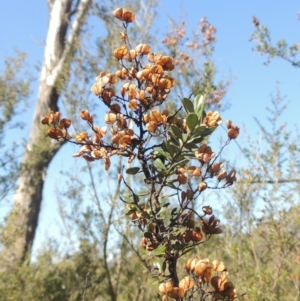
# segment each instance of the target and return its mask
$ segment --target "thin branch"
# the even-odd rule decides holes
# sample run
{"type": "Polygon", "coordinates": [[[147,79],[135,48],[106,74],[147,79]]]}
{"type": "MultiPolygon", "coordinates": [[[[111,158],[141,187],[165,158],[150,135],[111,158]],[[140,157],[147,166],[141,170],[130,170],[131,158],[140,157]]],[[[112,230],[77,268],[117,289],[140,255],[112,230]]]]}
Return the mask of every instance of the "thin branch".
{"type": "Polygon", "coordinates": [[[132,250],[137,256],[143,264],[148,271],[151,272],[151,268],[143,258],[139,252],[134,248],[134,246],[126,235],[120,231],[116,228],[115,228],[118,233],[124,238],[131,248],[132,250]]]}
{"type": "Polygon", "coordinates": [[[246,181],[239,181],[239,183],[243,183],[258,184],[274,184],[289,183],[300,182],[300,179],[281,179],[277,180],[256,180],[248,182],[246,181]]]}

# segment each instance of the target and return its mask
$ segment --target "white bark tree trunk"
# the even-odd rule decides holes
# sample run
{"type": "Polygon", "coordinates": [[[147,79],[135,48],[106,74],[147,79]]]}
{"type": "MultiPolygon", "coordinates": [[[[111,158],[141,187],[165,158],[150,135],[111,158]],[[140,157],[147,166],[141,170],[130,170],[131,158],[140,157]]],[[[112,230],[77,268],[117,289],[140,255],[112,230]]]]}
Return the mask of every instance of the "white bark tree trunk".
{"type": "Polygon", "coordinates": [[[50,15],[49,24],[44,55],[44,61],[41,72],[39,88],[36,106],[32,125],[26,151],[22,163],[22,167],[19,179],[18,187],[15,193],[14,200],[14,206],[7,220],[4,248],[5,257],[14,262],[19,262],[25,259],[26,254],[30,254],[38,223],[38,219],[42,198],[43,187],[48,166],[62,144],[46,137],[45,132],[45,128],[41,126],[40,122],[42,117],[46,115],[50,110],[54,111],[58,111],[58,102],[60,95],[60,86],[63,81],[67,80],[69,72],[70,62],[75,53],[81,29],[87,16],[88,10],[91,6],[92,0],[48,0],[50,15]]]}

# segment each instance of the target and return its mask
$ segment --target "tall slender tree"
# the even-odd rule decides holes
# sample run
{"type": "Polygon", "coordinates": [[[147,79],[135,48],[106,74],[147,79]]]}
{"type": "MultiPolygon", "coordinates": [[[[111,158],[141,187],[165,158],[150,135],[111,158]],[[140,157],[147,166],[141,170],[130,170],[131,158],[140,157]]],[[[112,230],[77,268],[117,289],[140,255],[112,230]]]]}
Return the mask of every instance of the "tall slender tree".
{"type": "Polygon", "coordinates": [[[42,198],[43,187],[47,169],[50,163],[62,144],[56,141],[49,142],[45,137],[44,131],[40,125],[40,120],[43,115],[50,110],[56,111],[63,86],[69,75],[70,65],[79,44],[81,31],[85,22],[93,0],[59,0],[61,1],[48,0],[49,12],[49,20],[48,31],[45,45],[44,60],[41,70],[38,93],[33,121],[23,160],[17,188],[14,198],[14,206],[7,220],[4,243],[4,256],[11,261],[21,262],[31,250],[38,221],[42,198]]]}

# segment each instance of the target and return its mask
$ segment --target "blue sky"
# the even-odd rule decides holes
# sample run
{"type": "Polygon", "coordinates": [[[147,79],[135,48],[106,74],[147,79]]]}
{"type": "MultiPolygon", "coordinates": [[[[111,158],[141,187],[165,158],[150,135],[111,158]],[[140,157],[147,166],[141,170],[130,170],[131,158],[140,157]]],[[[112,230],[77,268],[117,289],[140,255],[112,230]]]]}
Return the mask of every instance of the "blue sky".
{"type": "MultiPolygon", "coordinates": [[[[270,103],[270,94],[275,91],[276,83],[279,82],[282,94],[286,96],[290,103],[283,120],[290,128],[298,122],[300,105],[299,100],[300,91],[299,70],[279,59],[273,60],[269,66],[264,66],[265,57],[260,57],[258,53],[252,51],[254,44],[248,41],[254,29],[251,16],[255,15],[261,22],[269,28],[274,42],[282,38],[286,39],[288,43],[295,43],[299,42],[300,23],[297,19],[300,3],[295,0],[282,1],[278,0],[266,0],[262,1],[254,0],[199,0],[173,1],[162,0],[158,9],[158,19],[154,22],[158,28],[169,29],[168,15],[177,20],[187,21],[187,31],[195,30],[202,16],[206,16],[211,23],[217,28],[217,40],[214,57],[218,70],[218,77],[232,78],[232,83],[226,96],[226,101],[231,103],[231,108],[222,114],[224,120],[231,118],[240,127],[242,131],[247,130],[251,135],[255,135],[258,130],[253,119],[254,116],[261,120],[266,120],[266,108],[270,103]]],[[[43,46],[47,32],[48,16],[48,10],[46,0],[2,0],[0,14],[0,68],[2,67],[5,57],[12,55],[14,47],[28,54],[27,66],[38,79],[38,70],[32,66],[40,66],[43,60],[43,46]]],[[[49,169],[49,180],[46,185],[46,193],[43,201],[40,226],[37,235],[37,241],[41,241],[46,232],[50,236],[58,232],[55,226],[57,222],[55,201],[53,200],[57,174],[57,166],[64,166],[67,155],[71,155],[74,150],[60,152],[49,169]]],[[[25,118],[30,123],[37,92],[35,83],[31,97],[32,109],[28,111],[25,118]]],[[[29,128],[27,127],[20,138],[26,138],[29,128]]],[[[101,32],[101,23],[96,23],[97,33],[101,32]]],[[[238,141],[242,144],[246,140],[242,138],[238,141]]]]}

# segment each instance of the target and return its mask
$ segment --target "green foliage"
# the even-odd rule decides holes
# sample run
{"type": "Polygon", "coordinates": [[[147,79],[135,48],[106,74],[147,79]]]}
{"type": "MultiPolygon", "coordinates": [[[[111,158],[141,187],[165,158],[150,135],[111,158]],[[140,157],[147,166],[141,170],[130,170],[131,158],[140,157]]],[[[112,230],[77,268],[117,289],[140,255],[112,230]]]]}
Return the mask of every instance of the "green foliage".
{"type": "Polygon", "coordinates": [[[275,45],[272,43],[270,31],[266,26],[260,25],[258,20],[255,17],[255,23],[256,28],[250,39],[252,41],[257,43],[255,50],[261,54],[267,55],[267,60],[265,64],[269,64],[273,58],[280,58],[290,63],[295,67],[300,67],[300,62],[298,58],[300,49],[298,43],[289,46],[285,39],[280,39],[282,40],[277,41],[275,45]]]}
{"type": "Polygon", "coordinates": [[[14,141],[14,139],[9,136],[10,130],[23,128],[24,124],[18,120],[14,122],[16,114],[20,113],[21,107],[24,106],[26,100],[30,93],[30,76],[24,72],[23,68],[26,56],[23,52],[17,52],[15,57],[10,57],[5,60],[4,64],[5,68],[0,75],[0,150],[1,148],[0,157],[0,199],[3,200],[15,187],[15,182],[17,178],[19,169],[19,164],[18,159],[20,150],[19,145],[20,141],[14,141]],[[5,144],[7,139],[11,141],[9,146],[5,144]]]}
{"type": "Polygon", "coordinates": [[[16,109],[19,104],[27,98],[30,92],[30,78],[25,78],[19,79],[24,63],[26,57],[25,53],[17,52],[16,57],[10,57],[5,60],[5,70],[2,71],[0,78],[0,116],[1,114],[0,123],[0,137],[4,138],[3,137],[5,127],[11,120],[16,113],[16,109]]]}
{"type": "Polygon", "coordinates": [[[228,201],[224,206],[224,212],[227,222],[227,229],[224,238],[219,240],[223,247],[216,252],[225,259],[230,267],[231,274],[239,293],[246,293],[249,300],[297,300],[300,294],[299,285],[300,265],[296,264],[300,246],[300,233],[298,228],[300,208],[299,203],[299,178],[300,166],[297,158],[299,151],[299,137],[287,131],[281,121],[286,103],[278,91],[272,99],[272,104],[268,111],[269,126],[256,121],[264,138],[259,141],[254,139],[249,140],[243,152],[247,159],[247,165],[238,172],[240,178],[228,196],[228,201]]]}

